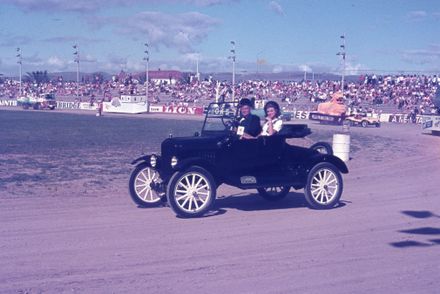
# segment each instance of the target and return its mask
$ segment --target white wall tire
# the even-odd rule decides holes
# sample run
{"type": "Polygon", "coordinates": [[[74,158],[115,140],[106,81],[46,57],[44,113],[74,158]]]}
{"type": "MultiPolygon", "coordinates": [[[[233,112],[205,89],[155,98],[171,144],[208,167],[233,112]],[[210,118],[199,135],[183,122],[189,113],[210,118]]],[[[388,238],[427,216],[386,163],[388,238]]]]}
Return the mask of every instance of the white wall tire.
{"type": "Polygon", "coordinates": [[[325,162],[322,162],[313,167],[309,173],[305,189],[305,197],[308,204],[311,208],[318,209],[328,209],[333,208],[337,203],[338,205],[343,189],[343,184],[342,177],[338,169],[333,164],[325,162]]]}
{"type": "Polygon", "coordinates": [[[176,172],[171,178],[168,184],[167,191],[167,198],[169,204],[177,216],[188,218],[193,217],[198,217],[202,216],[212,208],[216,197],[216,187],[215,182],[211,174],[203,168],[197,166],[193,166],[183,171],[176,172]]]}
{"type": "Polygon", "coordinates": [[[158,172],[153,169],[147,164],[143,163],[143,164],[138,165],[132,173],[130,178],[129,185],[130,196],[135,203],[142,207],[151,207],[156,206],[160,203],[161,197],[156,191],[151,188],[151,183],[159,181],[159,176],[158,172]]]}

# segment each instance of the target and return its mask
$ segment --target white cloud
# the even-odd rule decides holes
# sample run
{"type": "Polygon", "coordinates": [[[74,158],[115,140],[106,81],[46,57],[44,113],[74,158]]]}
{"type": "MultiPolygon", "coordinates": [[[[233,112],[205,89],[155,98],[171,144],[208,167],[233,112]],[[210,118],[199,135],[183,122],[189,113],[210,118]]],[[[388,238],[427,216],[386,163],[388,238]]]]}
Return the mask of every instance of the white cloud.
{"type": "Polygon", "coordinates": [[[407,63],[423,65],[426,64],[440,65],[440,44],[431,44],[426,48],[405,50],[401,51],[401,59],[407,63]]]}
{"type": "Polygon", "coordinates": [[[269,4],[269,6],[270,10],[274,12],[279,15],[284,16],[285,14],[283,9],[281,5],[276,1],[271,1],[269,4]]]}
{"type": "Polygon", "coordinates": [[[58,57],[56,56],[52,56],[48,58],[47,63],[50,66],[52,66],[56,68],[60,68],[65,67],[66,64],[67,63],[58,57]]]}
{"type": "Polygon", "coordinates": [[[305,64],[301,64],[303,65],[299,65],[298,68],[299,70],[305,72],[303,71],[310,72],[312,71],[312,69],[309,65],[305,64]]]}
{"type": "Polygon", "coordinates": [[[91,55],[89,54],[85,54],[87,55],[80,56],[80,62],[86,62],[93,63],[97,62],[97,59],[91,55]]]}
{"type": "Polygon", "coordinates": [[[8,33],[4,33],[0,32],[0,46],[3,47],[22,46],[27,44],[31,42],[32,41],[31,38],[27,37],[28,36],[13,35],[8,33]]]}
{"type": "MultiPolygon", "coordinates": [[[[174,3],[183,2],[176,0],[77,0],[73,1],[67,0],[4,0],[1,2],[12,4],[24,10],[29,11],[39,10],[42,11],[65,11],[85,13],[88,12],[94,12],[103,8],[106,8],[114,6],[127,6],[138,3],[144,4],[149,3],[154,4],[167,2],[171,4],[174,3]]],[[[184,3],[200,6],[210,6],[233,2],[235,0],[183,0],[184,3]]]]}
{"type": "Polygon", "coordinates": [[[367,70],[361,65],[363,64],[357,63],[352,63],[348,61],[347,63],[346,61],[345,74],[348,75],[356,75],[360,74],[361,70],[367,70]]]}
{"type": "Polygon", "coordinates": [[[188,52],[190,53],[186,53],[182,54],[182,61],[189,63],[195,64],[197,61],[198,59],[199,63],[204,59],[200,53],[192,52],[188,52]]]}
{"type": "Polygon", "coordinates": [[[422,10],[416,10],[414,11],[410,11],[407,15],[408,18],[413,21],[419,21],[425,19],[428,15],[428,13],[426,11],[422,10]]]}
{"type": "Polygon", "coordinates": [[[62,43],[71,42],[72,44],[77,43],[93,43],[104,42],[105,40],[97,38],[92,38],[76,36],[58,36],[56,37],[51,37],[43,39],[40,41],[51,43],[62,43]]]}
{"type": "Polygon", "coordinates": [[[283,72],[283,67],[280,65],[275,65],[272,70],[273,73],[278,73],[283,72]]]}
{"type": "Polygon", "coordinates": [[[193,46],[201,42],[215,26],[219,24],[220,20],[216,19],[204,14],[196,12],[192,12],[177,14],[168,14],[160,12],[154,12],[146,11],[127,18],[114,18],[106,22],[111,25],[115,25],[115,32],[127,36],[134,38],[146,38],[152,47],[157,47],[164,46],[170,48],[174,48],[184,53],[193,51],[193,46]]]}

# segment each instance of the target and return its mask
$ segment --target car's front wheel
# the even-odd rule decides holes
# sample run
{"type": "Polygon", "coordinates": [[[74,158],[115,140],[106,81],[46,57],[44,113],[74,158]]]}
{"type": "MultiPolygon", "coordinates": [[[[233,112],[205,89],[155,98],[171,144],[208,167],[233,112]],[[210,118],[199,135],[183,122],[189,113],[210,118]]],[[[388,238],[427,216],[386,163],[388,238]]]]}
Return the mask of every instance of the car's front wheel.
{"type": "Polygon", "coordinates": [[[286,197],[288,194],[290,190],[290,186],[277,186],[279,187],[274,187],[258,188],[257,191],[258,191],[260,196],[267,200],[272,201],[277,201],[282,199],[286,197]]]}
{"type": "Polygon", "coordinates": [[[365,120],[361,122],[361,126],[365,128],[368,127],[368,122],[365,120]]]}
{"type": "Polygon", "coordinates": [[[309,173],[305,189],[305,198],[310,207],[316,209],[328,209],[333,208],[337,203],[338,205],[343,189],[343,184],[342,177],[338,169],[333,164],[325,162],[322,162],[313,167],[309,173]]]}
{"type": "Polygon", "coordinates": [[[142,207],[151,207],[156,206],[160,203],[161,197],[157,191],[153,189],[153,185],[157,182],[159,178],[159,174],[147,164],[143,163],[138,165],[134,170],[131,175],[129,182],[129,189],[130,195],[133,201],[138,205],[142,207]]]}
{"type": "Polygon", "coordinates": [[[216,184],[211,174],[203,168],[197,166],[193,166],[183,171],[176,172],[170,179],[167,189],[167,193],[168,203],[176,214],[181,217],[198,217],[203,215],[211,209],[214,203],[216,196],[216,184]]]}

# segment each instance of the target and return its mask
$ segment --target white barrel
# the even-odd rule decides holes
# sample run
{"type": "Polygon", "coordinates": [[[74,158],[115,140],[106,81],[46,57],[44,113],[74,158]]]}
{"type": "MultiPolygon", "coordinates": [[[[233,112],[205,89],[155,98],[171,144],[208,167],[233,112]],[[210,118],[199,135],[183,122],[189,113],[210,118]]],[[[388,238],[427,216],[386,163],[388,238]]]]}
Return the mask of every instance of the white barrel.
{"type": "Polygon", "coordinates": [[[333,137],[333,154],[341,159],[342,161],[347,162],[349,161],[350,145],[350,135],[346,134],[334,134],[333,137]]]}

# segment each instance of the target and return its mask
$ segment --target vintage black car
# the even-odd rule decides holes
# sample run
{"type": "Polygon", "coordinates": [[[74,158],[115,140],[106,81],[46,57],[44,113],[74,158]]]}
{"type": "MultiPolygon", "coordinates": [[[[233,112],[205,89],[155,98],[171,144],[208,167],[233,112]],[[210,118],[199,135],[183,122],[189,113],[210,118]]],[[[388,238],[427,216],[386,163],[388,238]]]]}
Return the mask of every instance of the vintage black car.
{"type": "Polygon", "coordinates": [[[216,190],[222,183],[244,189],[257,189],[260,195],[266,199],[273,201],[281,199],[287,195],[291,187],[295,189],[304,189],[307,202],[311,208],[320,209],[332,208],[339,202],[343,189],[342,173],[348,173],[347,167],[343,161],[332,155],[330,146],[325,143],[314,144],[310,149],[286,144],[286,138],[302,138],[312,132],[306,125],[285,124],[279,133],[272,136],[253,139],[240,139],[234,127],[237,119],[237,103],[211,103],[208,108],[201,134],[196,133],[193,137],[168,138],[162,142],[161,153],[142,156],[131,162],[136,166],[130,177],[129,186],[130,195],[135,203],[143,207],[156,206],[166,199],[175,213],[182,217],[193,217],[202,216],[212,208],[216,197],[216,190]]]}

